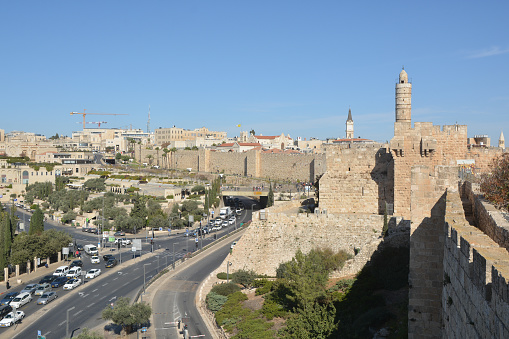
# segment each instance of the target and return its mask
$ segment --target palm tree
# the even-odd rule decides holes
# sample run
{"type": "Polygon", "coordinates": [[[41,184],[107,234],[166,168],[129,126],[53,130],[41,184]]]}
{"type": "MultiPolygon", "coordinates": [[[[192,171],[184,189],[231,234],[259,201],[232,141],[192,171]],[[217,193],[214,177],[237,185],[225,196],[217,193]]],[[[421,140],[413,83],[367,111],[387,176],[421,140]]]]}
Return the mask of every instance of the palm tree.
{"type": "Polygon", "coordinates": [[[164,154],[163,159],[166,159],[166,164],[169,169],[168,162],[168,152],[171,152],[166,148],[163,149],[164,154]]]}
{"type": "Polygon", "coordinates": [[[151,165],[153,156],[150,154],[149,154],[145,157],[148,159],[149,165],[151,165]]]}
{"type": "Polygon", "coordinates": [[[156,152],[157,156],[156,161],[157,159],[157,166],[159,166],[159,152],[160,148],[159,147],[155,147],[156,152]]]}

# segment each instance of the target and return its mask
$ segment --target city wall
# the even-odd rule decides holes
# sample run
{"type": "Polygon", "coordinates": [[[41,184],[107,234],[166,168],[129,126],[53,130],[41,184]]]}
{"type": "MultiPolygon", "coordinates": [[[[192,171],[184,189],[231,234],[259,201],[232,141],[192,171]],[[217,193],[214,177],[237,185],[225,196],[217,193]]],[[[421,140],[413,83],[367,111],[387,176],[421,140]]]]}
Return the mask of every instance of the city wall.
{"type": "MultiPolygon", "coordinates": [[[[501,247],[487,235],[474,226],[470,225],[464,217],[463,204],[457,192],[451,192],[447,197],[445,240],[443,263],[443,277],[441,299],[442,323],[443,327],[442,338],[509,338],[509,255],[506,249],[501,247]]],[[[478,227],[482,229],[489,229],[495,227],[503,227],[508,225],[494,225],[493,219],[481,217],[475,219],[479,222],[478,227]]],[[[486,208],[488,203],[476,203],[482,199],[475,198],[478,215],[487,215],[495,213],[486,208]]],[[[463,188],[463,192],[469,194],[469,184],[463,188]]]]}
{"type": "Polygon", "coordinates": [[[137,148],[135,156],[136,160],[152,165],[158,165],[163,168],[174,169],[185,169],[190,168],[194,171],[221,173],[267,179],[308,182],[314,181],[317,175],[323,174],[326,169],[325,154],[279,154],[263,153],[257,149],[245,152],[219,152],[201,149],[197,150],[179,150],[165,154],[162,150],[141,149],[137,148]]]}
{"type": "Polygon", "coordinates": [[[285,214],[284,210],[291,210],[300,205],[297,200],[292,202],[272,208],[265,209],[266,220],[260,220],[260,212],[255,212],[252,224],[242,237],[226,260],[233,264],[230,268],[232,272],[241,269],[253,270],[260,274],[275,276],[277,267],[282,263],[292,259],[299,248],[303,253],[307,253],[314,248],[330,248],[335,251],[343,250],[355,257],[356,260],[349,262],[348,268],[349,272],[358,272],[369,259],[382,240],[380,236],[383,226],[383,215],[353,214],[332,215],[328,214],[285,214]]]}

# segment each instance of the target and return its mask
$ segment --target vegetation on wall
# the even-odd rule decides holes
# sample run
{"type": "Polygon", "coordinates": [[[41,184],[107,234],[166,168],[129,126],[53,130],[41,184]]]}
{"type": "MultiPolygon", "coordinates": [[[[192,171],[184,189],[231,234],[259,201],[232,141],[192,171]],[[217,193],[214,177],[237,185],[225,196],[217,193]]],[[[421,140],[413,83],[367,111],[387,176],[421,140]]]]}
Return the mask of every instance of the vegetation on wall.
{"type": "Polygon", "coordinates": [[[486,199],[495,205],[500,208],[509,209],[509,155],[505,154],[495,159],[494,159],[491,165],[491,173],[483,175],[480,186],[481,191],[484,195],[486,199]]]}

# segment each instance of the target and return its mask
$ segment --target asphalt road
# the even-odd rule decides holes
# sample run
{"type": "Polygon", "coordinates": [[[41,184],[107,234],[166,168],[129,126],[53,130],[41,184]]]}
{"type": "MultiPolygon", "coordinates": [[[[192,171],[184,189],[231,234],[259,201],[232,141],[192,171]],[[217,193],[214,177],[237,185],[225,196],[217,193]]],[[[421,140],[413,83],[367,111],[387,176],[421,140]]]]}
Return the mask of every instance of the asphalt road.
{"type": "MultiPolygon", "coordinates": [[[[144,276],[146,281],[168,265],[196,249],[195,239],[182,235],[166,236],[154,239],[154,249],[159,249],[157,257],[145,258],[151,250],[151,244],[143,241],[142,255],[134,260],[129,248],[122,249],[122,260],[128,265],[121,268],[119,272],[105,276],[109,269],[104,268],[104,263],[97,265],[92,265],[87,254],[82,256],[84,273],[91,268],[101,268],[103,274],[97,278],[85,281],[84,285],[77,290],[65,291],[61,288],[56,289],[59,299],[45,306],[36,305],[36,296],[32,302],[20,308],[25,312],[26,317],[21,324],[17,326],[15,334],[12,338],[27,338],[36,337],[39,331],[48,338],[65,338],[69,326],[69,334],[84,327],[92,328],[102,324],[101,311],[121,296],[133,298],[144,285],[144,276]],[[69,296],[64,303],[57,301],[68,294],[69,296]],[[45,311],[40,314],[41,308],[45,311]],[[69,325],[66,321],[69,316],[69,325]],[[175,248],[175,256],[172,249],[175,248]]],[[[188,313],[193,319],[199,319],[194,303],[194,298],[188,293],[194,293],[200,281],[221,263],[229,249],[229,243],[216,255],[208,256],[198,264],[186,269],[185,274],[179,274],[176,284],[184,287],[183,291],[175,290],[173,307],[180,312],[188,313]],[[189,286],[193,287],[187,292],[189,286]]],[[[78,244],[97,243],[97,236],[65,226],[57,226],[45,222],[45,229],[53,228],[66,231],[71,234],[78,244]]],[[[238,219],[238,223],[251,220],[251,214],[250,205],[246,204],[247,208],[238,219]]],[[[199,245],[205,246],[214,240],[212,234],[200,240],[199,245]]],[[[218,238],[235,227],[231,226],[216,233],[218,238]]],[[[206,327],[195,325],[191,331],[204,332],[206,327]]],[[[25,220],[28,224],[29,213],[18,209],[18,214],[25,215],[25,220]]],[[[117,260],[121,257],[116,250],[108,253],[114,254],[117,260]]],[[[5,329],[0,329],[0,338],[4,338],[5,329]]],[[[21,290],[24,285],[12,290],[17,291],[21,290]]],[[[39,282],[37,281],[27,281],[26,284],[39,282]]]]}

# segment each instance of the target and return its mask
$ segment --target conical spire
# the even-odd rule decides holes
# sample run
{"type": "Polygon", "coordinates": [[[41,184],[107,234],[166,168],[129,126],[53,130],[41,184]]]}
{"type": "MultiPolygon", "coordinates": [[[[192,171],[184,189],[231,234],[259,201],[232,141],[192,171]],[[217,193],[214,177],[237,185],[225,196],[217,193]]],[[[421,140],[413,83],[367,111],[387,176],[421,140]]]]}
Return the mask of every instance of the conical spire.
{"type": "Polygon", "coordinates": [[[353,121],[351,113],[351,109],[349,107],[349,111],[347,121],[353,121]]]}

